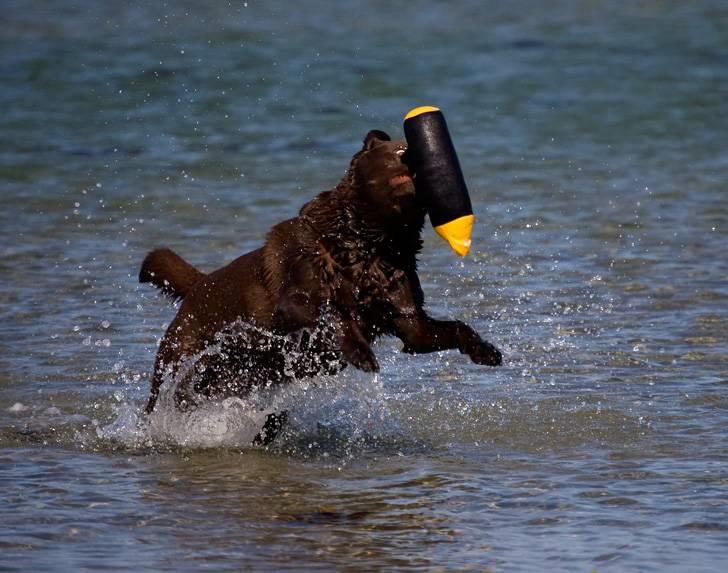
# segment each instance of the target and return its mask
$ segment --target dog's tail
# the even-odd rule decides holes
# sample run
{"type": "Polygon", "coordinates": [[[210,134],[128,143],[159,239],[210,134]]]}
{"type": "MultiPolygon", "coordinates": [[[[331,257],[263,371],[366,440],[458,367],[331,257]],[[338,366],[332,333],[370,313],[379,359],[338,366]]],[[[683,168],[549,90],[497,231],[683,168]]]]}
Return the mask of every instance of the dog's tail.
{"type": "Polygon", "coordinates": [[[161,290],[163,294],[175,301],[183,299],[190,291],[194,284],[206,276],[170,249],[163,248],[154,250],[147,255],[142,264],[139,275],[139,281],[143,283],[150,282],[161,290]]]}

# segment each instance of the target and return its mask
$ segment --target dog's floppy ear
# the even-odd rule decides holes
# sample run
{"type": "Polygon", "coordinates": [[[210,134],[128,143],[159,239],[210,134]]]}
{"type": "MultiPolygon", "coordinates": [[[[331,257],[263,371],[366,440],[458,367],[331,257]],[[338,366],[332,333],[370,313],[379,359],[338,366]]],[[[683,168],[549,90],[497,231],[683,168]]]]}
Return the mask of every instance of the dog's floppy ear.
{"type": "Polygon", "coordinates": [[[380,130],[372,130],[367,133],[364,139],[363,144],[363,150],[367,150],[371,149],[375,146],[382,142],[391,141],[390,136],[386,133],[380,130]]]}

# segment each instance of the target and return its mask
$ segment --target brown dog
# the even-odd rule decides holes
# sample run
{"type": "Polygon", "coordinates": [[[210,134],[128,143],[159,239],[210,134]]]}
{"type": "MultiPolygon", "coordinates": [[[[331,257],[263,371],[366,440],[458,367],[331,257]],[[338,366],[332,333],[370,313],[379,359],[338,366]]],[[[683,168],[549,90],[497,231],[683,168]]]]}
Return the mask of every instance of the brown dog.
{"type": "Polygon", "coordinates": [[[297,377],[337,371],[348,363],[371,373],[380,368],[370,345],[379,335],[392,334],[404,341],[403,351],[415,354],[455,348],[471,357],[475,363],[494,366],[501,364],[501,353],[464,322],[432,320],[423,309],[423,294],[416,271],[416,257],[420,250],[425,211],[417,200],[414,184],[403,158],[407,146],[403,141],[391,141],[386,132],[369,131],[362,149],[353,156],[349,169],[335,189],[321,193],[302,208],[298,216],[273,226],[262,247],[207,275],[200,272],[167,248],[153,251],[143,261],[139,282],[151,282],[171,298],[184,300],[162,340],[157,354],[147,412],[153,411],[164,379],[178,376],[183,359],[197,356],[194,368],[183,374],[190,379],[177,387],[174,399],[182,410],[194,404],[197,396],[218,397],[244,395],[257,385],[291,381],[297,377]],[[215,351],[204,354],[208,346],[215,345],[215,351]]]}

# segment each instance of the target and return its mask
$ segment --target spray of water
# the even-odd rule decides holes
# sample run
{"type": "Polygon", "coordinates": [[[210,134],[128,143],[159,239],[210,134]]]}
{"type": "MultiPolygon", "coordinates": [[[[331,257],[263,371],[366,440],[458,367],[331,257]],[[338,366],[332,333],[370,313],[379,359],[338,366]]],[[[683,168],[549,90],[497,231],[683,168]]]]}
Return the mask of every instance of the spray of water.
{"type": "Polygon", "coordinates": [[[345,436],[348,443],[358,443],[395,430],[380,377],[349,368],[339,371],[342,365],[337,354],[331,352],[313,353],[312,348],[320,348],[332,335],[325,326],[283,337],[239,321],[218,334],[213,342],[200,353],[187,359],[164,383],[156,407],[150,415],[141,414],[137,405],[125,401],[115,407],[115,418],[110,424],[98,427],[98,438],[119,442],[128,447],[157,447],[162,446],[202,448],[223,447],[250,447],[269,415],[286,413],[287,421],[278,443],[280,447],[312,449],[336,436],[345,436]],[[234,370],[226,372],[223,391],[207,399],[197,398],[195,407],[183,411],[178,408],[178,395],[180,391],[186,394],[196,385],[196,376],[204,375],[212,363],[226,360],[233,351],[250,358],[250,364],[238,364],[234,370]],[[266,378],[266,371],[254,378],[256,383],[251,387],[250,371],[257,356],[270,351],[281,352],[280,370],[286,380],[283,384],[276,372],[266,378]],[[310,372],[319,372],[313,376],[305,375],[310,372]]]}

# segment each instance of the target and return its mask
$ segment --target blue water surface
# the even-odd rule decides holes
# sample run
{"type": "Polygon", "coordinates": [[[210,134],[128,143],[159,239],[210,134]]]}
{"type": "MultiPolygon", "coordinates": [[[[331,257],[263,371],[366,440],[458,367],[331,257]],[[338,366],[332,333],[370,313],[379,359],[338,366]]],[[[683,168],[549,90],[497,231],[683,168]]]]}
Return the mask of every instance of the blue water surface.
{"type": "Polygon", "coordinates": [[[678,1],[350,2],[88,2],[2,0],[0,60],[0,571],[535,571],[721,571],[728,556],[728,8],[721,0],[678,1]],[[335,186],[367,131],[376,127],[401,138],[401,118],[411,107],[436,104],[445,112],[471,193],[477,220],[471,254],[459,261],[427,225],[419,270],[430,314],[467,321],[505,351],[506,363],[499,369],[481,368],[455,352],[405,356],[396,340],[382,339],[375,348],[383,370],[375,377],[349,370],[336,377],[305,381],[275,396],[211,405],[188,417],[166,410],[149,421],[141,416],[158,341],[176,310],[150,288],[136,284],[140,261],[155,246],[169,246],[207,272],[262,243],[266,231],[319,192],[335,186]],[[288,431],[267,449],[247,445],[264,400],[291,411],[288,431]]]}

